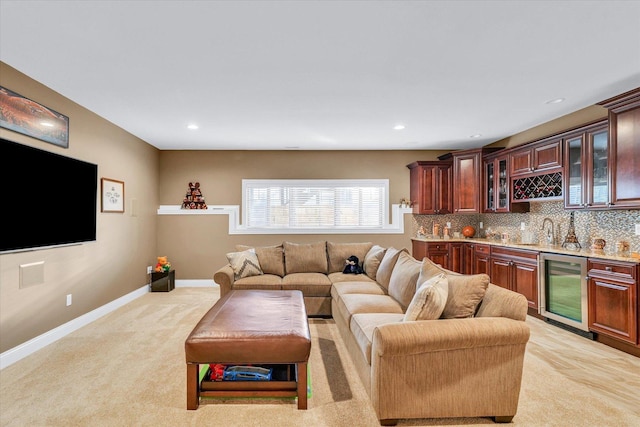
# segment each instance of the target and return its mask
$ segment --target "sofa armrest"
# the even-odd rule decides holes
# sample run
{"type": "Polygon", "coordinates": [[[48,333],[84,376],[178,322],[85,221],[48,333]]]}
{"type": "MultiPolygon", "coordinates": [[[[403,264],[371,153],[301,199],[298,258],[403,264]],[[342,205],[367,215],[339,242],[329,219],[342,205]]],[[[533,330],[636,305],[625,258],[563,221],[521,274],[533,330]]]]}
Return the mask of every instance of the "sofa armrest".
{"type": "Polygon", "coordinates": [[[425,321],[391,323],[379,326],[374,332],[373,341],[373,348],[379,356],[416,354],[448,350],[517,344],[526,344],[529,338],[530,333],[528,325],[524,322],[506,318],[485,317],[487,318],[453,319],[444,319],[425,321]]]}
{"type": "Polygon", "coordinates": [[[514,416],[517,410],[526,344],[530,334],[529,327],[525,322],[507,318],[488,317],[465,319],[445,319],[429,321],[400,322],[379,326],[374,330],[371,360],[371,378],[370,397],[379,420],[390,420],[402,418],[480,417],[491,416],[507,419],[514,416]]]}
{"type": "Polygon", "coordinates": [[[224,296],[231,291],[234,280],[234,273],[232,267],[228,264],[227,264],[214,273],[213,279],[220,287],[220,297],[224,296]]]}
{"type": "Polygon", "coordinates": [[[523,321],[526,319],[528,310],[528,301],[522,294],[503,288],[492,283],[490,283],[484,296],[475,317],[504,317],[523,321]]]}

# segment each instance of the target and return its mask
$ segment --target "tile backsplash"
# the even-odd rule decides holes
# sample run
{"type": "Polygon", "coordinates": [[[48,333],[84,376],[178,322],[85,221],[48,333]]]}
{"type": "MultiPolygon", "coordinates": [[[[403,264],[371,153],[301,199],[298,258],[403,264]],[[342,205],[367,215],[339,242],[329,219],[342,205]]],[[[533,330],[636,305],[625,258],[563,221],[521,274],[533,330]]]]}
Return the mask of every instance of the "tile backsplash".
{"type": "MultiPolygon", "coordinates": [[[[549,225],[548,221],[542,229],[544,219],[549,218],[553,223],[556,240],[561,245],[565,240],[569,227],[571,211],[564,209],[563,201],[548,201],[544,202],[530,202],[530,212],[526,213],[454,215],[413,215],[413,235],[417,235],[419,227],[424,227],[428,235],[432,233],[434,222],[440,225],[440,237],[445,224],[450,221],[452,232],[460,231],[465,225],[473,225],[476,229],[476,237],[485,237],[488,229],[499,234],[507,233],[511,242],[520,244],[522,235],[521,223],[525,224],[526,230],[530,231],[540,244],[545,244],[549,225]]],[[[634,232],[634,224],[640,224],[640,210],[627,210],[587,211],[575,211],[574,218],[575,235],[582,248],[589,248],[595,239],[603,239],[607,242],[604,251],[608,254],[616,254],[616,242],[621,241],[628,242],[631,251],[640,252],[640,236],[636,236],[634,232]]]]}

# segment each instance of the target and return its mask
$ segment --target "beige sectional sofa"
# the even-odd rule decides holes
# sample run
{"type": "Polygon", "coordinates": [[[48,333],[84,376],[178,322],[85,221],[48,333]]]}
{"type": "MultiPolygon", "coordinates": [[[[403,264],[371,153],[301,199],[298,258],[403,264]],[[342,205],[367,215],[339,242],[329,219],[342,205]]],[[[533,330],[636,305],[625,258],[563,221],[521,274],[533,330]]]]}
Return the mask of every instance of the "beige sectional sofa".
{"type": "Polygon", "coordinates": [[[348,281],[358,281],[374,283],[377,265],[384,254],[384,249],[371,243],[337,243],[320,241],[304,244],[285,242],[280,245],[264,247],[236,246],[236,252],[228,254],[230,263],[214,273],[214,280],[220,287],[221,297],[233,289],[280,289],[299,290],[303,292],[306,309],[309,316],[331,317],[331,289],[333,283],[348,281]],[[343,274],[346,259],[352,255],[356,255],[364,265],[365,274],[343,274]],[[254,250],[262,274],[253,275],[251,271],[240,269],[247,263],[248,250],[254,250]],[[233,267],[234,261],[238,263],[235,273],[233,267]]]}
{"type": "Polygon", "coordinates": [[[238,253],[254,253],[263,273],[241,278],[237,275],[241,265],[231,254],[230,264],[215,272],[214,279],[221,287],[222,296],[231,289],[300,289],[310,305],[309,314],[333,317],[360,378],[368,393],[377,416],[382,425],[394,425],[399,418],[494,417],[497,422],[510,422],[517,410],[525,349],[529,336],[529,329],[524,321],[527,313],[527,302],[524,296],[491,284],[487,275],[463,275],[446,270],[426,259],[419,261],[411,257],[406,249],[384,248],[368,243],[342,244],[319,242],[303,245],[284,242],[282,246],[259,248],[238,247],[238,253]],[[342,274],[345,258],[354,254],[364,261],[365,275],[342,274]],[[279,260],[281,252],[284,272],[277,264],[270,265],[271,260],[279,260]],[[326,257],[320,254],[324,243],[326,257]],[[312,254],[323,259],[310,260],[312,254]]]}

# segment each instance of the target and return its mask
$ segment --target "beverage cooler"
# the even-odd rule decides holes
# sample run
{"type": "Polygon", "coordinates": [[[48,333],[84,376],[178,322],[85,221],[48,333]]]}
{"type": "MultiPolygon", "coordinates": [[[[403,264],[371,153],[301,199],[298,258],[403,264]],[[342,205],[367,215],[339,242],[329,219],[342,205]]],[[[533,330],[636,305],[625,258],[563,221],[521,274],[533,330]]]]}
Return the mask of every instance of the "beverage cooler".
{"type": "Polygon", "coordinates": [[[579,330],[588,332],[587,267],[587,259],[583,257],[557,254],[541,253],[540,258],[540,268],[539,293],[540,297],[539,312],[544,317],[579,330]]]}

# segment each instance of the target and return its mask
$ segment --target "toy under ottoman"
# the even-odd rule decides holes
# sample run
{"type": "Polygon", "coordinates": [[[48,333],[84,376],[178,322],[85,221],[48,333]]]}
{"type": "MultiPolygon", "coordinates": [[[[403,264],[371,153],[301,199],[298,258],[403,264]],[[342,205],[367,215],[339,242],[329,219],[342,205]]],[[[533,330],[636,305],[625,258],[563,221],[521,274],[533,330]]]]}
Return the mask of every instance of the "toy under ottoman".
{"type": "Polygon", "coordinates": [[[307,409],[307,366],[311,343],[302,291],[233,290],[214,304],[198,323],[185,341],[185,351],[187,367],[187,409],[198,409],[200,396],[209,397],[297,397],[298,409],[307,409]],[[292,378],[286,381],[224,381],[208,382],[205,386],[199,382],[199,365],[214,363],[233,365],[290,365],[294,368],[292,378]]]}

